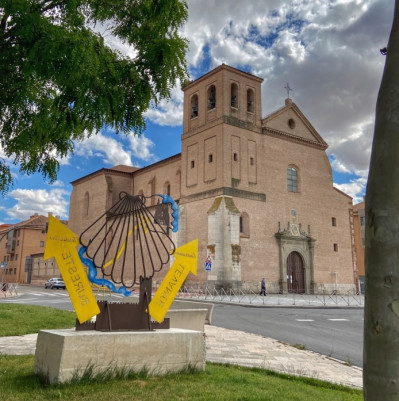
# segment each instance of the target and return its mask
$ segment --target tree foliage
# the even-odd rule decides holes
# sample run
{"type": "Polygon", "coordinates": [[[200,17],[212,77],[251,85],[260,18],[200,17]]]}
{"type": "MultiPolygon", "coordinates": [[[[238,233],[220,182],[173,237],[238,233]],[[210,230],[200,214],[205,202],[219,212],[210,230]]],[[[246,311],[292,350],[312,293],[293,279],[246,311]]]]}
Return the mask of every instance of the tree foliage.
{"type": "Polygon", "coordinates": [[[364,399],[368,401],[399,400],[399,164],[398,160],[399,150],[399,1],[396,0],[393,24],[387,49],[385,66],[377,101],[375,127],[366,197],[366,232],[365,260],[366,270],[366,292],[364,334],[364,399]]]}
{"type": "Polygon", "coordinates": [[[73,151],[73,141],[83,139],[84,135],[98,132],[104,126],[110,127],[118,133],[141,132],[145,125],[144,113],[152,103],[170,97],[170,91],[179,78],[182,83],[187,77],[185,57],[187,42],[179,33],[179,29],[187,18],[187,4],[183,0],[0,0],[0,142],[4,155],[0,160],[0,192],[5,193],[13,186],[9,162],[19,165],[20,171],[29,174],[38,171],[47,179],[55,181],[59,165],[57,159],[73,151]],[[108,43],[110,38],[117,38],[121,43],[134,47],[134,57],[123,54],[108,43]]]}

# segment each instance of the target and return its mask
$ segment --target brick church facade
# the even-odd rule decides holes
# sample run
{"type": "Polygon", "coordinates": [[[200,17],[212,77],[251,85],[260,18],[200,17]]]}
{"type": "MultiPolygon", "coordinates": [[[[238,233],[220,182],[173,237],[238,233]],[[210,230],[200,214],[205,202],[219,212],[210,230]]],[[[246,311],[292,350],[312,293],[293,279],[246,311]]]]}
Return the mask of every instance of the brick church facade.
{"type": "MultiPolygon", "coordinates": [[[[69,227],[78,234],[116,202],[121,191],[134,195],[170,194],[179,205],[179,230],[171,236],[176,245],[180,246],[196,238],[199,239],[198,276],[188,275],[186,285],[230,288],[259,291],[261,278],[266,278],[268,292],[328,293],[354,291],[357,286],[356,259],[353,241],[353,219],[352,198],[333,187],[331,167],[326,152],[328,146],[292,100],[287,98],[283,107],[263,118],[261,114],[261,78],[225,65],[222,65],[183,87],[184,97],[183,128],[181,140],[181,153],[143,168],[123,166],[100,170],[74,181],[70,204],[69,227]],[[212,271],[205,272],[204,263],[209,255],[212,262],[212,271]]],[[[153,277],[155,285],[160,283],[165,273],[165,269],[153,277]]]]}

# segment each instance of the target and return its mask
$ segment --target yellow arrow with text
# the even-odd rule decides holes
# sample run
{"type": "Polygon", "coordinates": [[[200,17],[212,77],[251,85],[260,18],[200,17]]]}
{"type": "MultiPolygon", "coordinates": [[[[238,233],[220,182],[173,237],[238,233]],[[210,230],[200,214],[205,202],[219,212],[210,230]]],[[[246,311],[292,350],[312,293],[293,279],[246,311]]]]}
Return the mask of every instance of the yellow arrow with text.
{"type": "Polygon", "coordinates": [[[89,281],[81,262],[76,248],[79,244],[79,237],[60,221],[50,215],[44,257],[44,261],[54,256],[62,276],[78,319],[81,324],[96,315],[100,313],[100,311],[89,281]]]}
{"type": "Polygon", "coordinates": [[[175,259],[169,271],[166,275],[160,286],[156,292],[149,305],[149,313],[157,322],[161,323],[170,307],[181,286],[189,273],[197,274],[198,244],[198,238],[176,249],[174,255],[175,259]]]}

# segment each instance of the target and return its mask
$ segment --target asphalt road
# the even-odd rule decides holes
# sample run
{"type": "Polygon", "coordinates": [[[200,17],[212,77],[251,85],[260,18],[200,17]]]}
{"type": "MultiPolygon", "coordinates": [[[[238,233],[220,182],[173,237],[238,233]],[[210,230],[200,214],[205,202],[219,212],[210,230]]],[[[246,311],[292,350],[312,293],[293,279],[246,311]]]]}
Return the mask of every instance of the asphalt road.
{"type": "Polygon", "coordinates": [[[336,358],[362,368],[363,354],[363,309],[325,308],[305,308],[295,307],[291,308],[267,307],[252,307],[251,306],[215,304],[212,320],[213,325],[252,333],[275,339],[293,345],[303,346],[307,349],[336,358]]]}
{"type": "MultiPolygon", "coordinates": [[[[302,346],[307,349],[330,356],[362,368],[363,328],[363,309],[351,308],[312,308],[290,307],[259,307],[228,304],[215,304],[212,320],[212,324],[216,326],[248,332],[275,339],[288,344],[302,346]]],[[[19,298],[0,298],[0,303],[5,302],[40,305],[67,310],[73,310],[67,291],[63,290],[54,290],[31,286],[20,286],[18,290],[19,298]]],[[[113,294],[112,300],[116,301],[123,296],[113,294]]]]}

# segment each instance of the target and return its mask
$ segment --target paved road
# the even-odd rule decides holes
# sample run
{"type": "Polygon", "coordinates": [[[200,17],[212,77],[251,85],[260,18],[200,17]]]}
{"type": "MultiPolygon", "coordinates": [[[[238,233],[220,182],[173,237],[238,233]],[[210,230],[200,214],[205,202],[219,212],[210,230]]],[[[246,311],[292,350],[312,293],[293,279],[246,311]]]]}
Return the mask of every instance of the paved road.
{"type": "Polygon", "coordinates": [[[248,307],[248,306],[216,304],[213,313],[212,324],[222,327],[249,332],[278,340],[292,345],[299,344],[304,346],[309,350],[324,354],[361,367],[363,358],[363,309],[321,308],[308,308],[248,307]]]}
{"type": "MultiPolygon", "coordinates": [[[[215,304],[212,321],[213,325],[230,329],[239,330],[260,335],[271,338],[293,345],[298,344],[302,345],[307,349],[345,361],[356,366],[362,367],[363,328],[363,309],[324,308],[276,307],[257,307],[229,304],[215,304]]],[[[73,310],[68,293],[64,290],[53,290],[30,286],[20,286],[18,290],[20,296],[16,298],[0,299],[0,302],[8,302],[49,306],[60,309],[73,310]]],[[[112,300],[118,300],[119,295],[113,295],[112,300]]]]}

